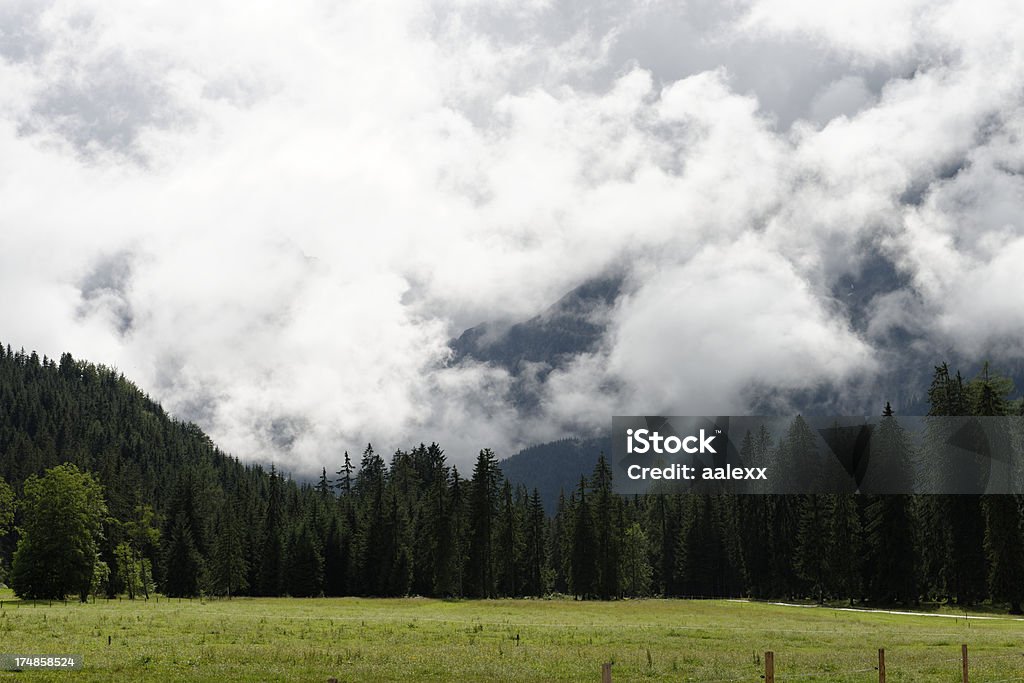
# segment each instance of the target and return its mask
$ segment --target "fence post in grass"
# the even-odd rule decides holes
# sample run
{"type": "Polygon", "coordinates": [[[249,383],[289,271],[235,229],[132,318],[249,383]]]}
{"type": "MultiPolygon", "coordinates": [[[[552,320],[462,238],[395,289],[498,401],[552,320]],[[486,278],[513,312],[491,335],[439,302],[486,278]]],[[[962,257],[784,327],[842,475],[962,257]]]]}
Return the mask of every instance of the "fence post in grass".
{"type": "Polygon", "coordinates": [[[602,683],[612,683],[612,663],[602,663],[602,683]]]}
{"type": "Polygon", "coordinates": [[[962,644],[962,677],[963,683],[968,683],[969,679],[968,666],[968,648],[967,644],[962,644]]]}
{"type": "Polygon", "coordinates": [[[878,661],[879,683],[886,683],[885,660],[885,651],[883,647],[878,650],[878,661]]]}
{"type": "Polygon", "coordinates": [[[774,651],[766,651],[764,659],[765,663],[765,683],[774,683],[774,651]]]}

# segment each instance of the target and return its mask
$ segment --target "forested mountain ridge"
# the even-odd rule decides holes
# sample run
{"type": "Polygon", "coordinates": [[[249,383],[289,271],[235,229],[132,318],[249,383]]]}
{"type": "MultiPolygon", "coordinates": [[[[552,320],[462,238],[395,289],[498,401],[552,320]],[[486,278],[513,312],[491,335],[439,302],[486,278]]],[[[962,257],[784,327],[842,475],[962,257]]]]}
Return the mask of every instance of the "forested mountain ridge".
{"type": "MultiPolygon", "coordinates": [[[[172,517],[185,505],[187,517],[203,519],[194,525],[192,544],[203,548],[210,527],[218,512],[231,507],[246,511],[245,520],[259,520],[272,477],[258,465],[245,465],[221,452],[196,425],[171,419],[153,400],[115,370],[76,360],[66,353],[58,361],[0,346],[0,474],[18,493],[27,479],[66,461],[95,476],[103,486],[109,516],[100,550],[112,568],[112,588],[121,589],[113,552],[126,537],[125,527],[149,510],[159,513],[153,521],[170,537],[172,517]]],[[[162,579],[160,549],[155,542],[137,550],[152,563],[157,579],[162,579]]],[[[13,533],[0,546],[0,569],[12,554],[13,533]]]]}
{"type": "Polygon", "coordinates": [[[563,439],[528,447],[500,461],[499,465],[505,477],[515,485],[522,485],[531,490],[535,488],[540,492],[547,514],[554,515],[559,495],[571,493],[579,483],[580,477],[589,475],[594,469],[600,454],[611,455],[611,437],[599,437],[587,439],[563,439]]]}
{"type": "Polygon", "coordinates": [[[123,483],[123,488],[146,500],[159,503],[170,492],[166,484],[176,478],[176,469],[192,465],[211,469],[224,479],[240,475],[248,469],[220,451],[197,426],[170,418],[159,405],[116,370],[73,359],[65,353],[59,362],[33,353],[15,352],[9,346],[0,348],[0,473],[8,482],[21,483],[26,477],[63,462],[72,462],[85,470],[105,473],[109,481],[123,483]]]}
{"type": "MultiPolygon", "coordinates": [[[[155,589],[170,595],[418,595],[477,597],[569,594],[588,599],[654,595],[829,599],[910,604],[926,599],[969,605],[987,600],[1019,610],[1024,599],[1024,534],[1019,496],[754,495],[652,495],[629,498],[612,494],[612,468],[597,453],[593,469],[557,498],[554,516],[545,514],[541,493],[507,481],[493,452],[483,449],[467,477],[450,465],[437,444],[396,451],[387,462],[367,444],[356,467],[347,453],[337,456],[337,473],[323,472],[317,485],[302,485],[222,454],[196,426],[176,422],[118,372],[63,356],[59,362],[6,348],[0,349],[0,470],[20,502],[12,526],[7,485],[0,483],[0,569],[20,596],[45,598],[74,593],[145,595],[155,589]],[[47,523],[66,508],[76,511],[73,525],[47,523]]],[[[931,415],[1009,415],[1022,411],[1011,382],[987,370],[968,382],[944,364],[936,367],[927,396],[931,415]]],[[[806,422],[798,416],[783,434],[748,434],[739,453],[745,462],[791,454],[813,442],[806,422]]],[[[897,419],[887,407],[880,434],[894,449],[909,447],[897,419]]]]}

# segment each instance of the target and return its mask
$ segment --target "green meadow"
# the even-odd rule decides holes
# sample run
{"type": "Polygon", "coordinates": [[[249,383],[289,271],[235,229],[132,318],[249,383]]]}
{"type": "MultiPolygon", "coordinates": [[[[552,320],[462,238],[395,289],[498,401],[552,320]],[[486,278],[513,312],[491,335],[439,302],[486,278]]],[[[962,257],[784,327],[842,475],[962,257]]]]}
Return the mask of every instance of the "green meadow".
{"type": "Polygon", "coordinates": [[[877,648],[886,647],[888,681],[960,681],[960,645],[968,643],[972,683],[1024,679],[1024,622],[993,613],[965,616],[938,608],[929,615],[905,615],[728,601],[645,600],[606,602],[555,600],[448,601],[428,599],[255,599],[112,601],[53,603],[21,602],[5,591],[0,612],[0,652],[24,654],[83,654],[85,667],[79,671],[0,673],[0,677],[22,680],[108,680],[327,681],[445,680],[494,681],[600,680],[601,662],[612,661],[614,680],[758,681],[763,672],[763,651],[775,651],[777,681],[877,681],[877,648]]]}

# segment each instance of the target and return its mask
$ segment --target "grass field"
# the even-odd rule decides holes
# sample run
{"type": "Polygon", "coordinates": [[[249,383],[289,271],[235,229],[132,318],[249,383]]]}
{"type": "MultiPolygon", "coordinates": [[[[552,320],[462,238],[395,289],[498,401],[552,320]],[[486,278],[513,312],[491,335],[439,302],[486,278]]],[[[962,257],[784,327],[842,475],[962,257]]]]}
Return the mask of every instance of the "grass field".
{"type": "Polygon", "coordinates": [[[970,645],[971,683],[1024,679],[1024,622],[1001,617],[972,619],[857,612],[726,601],[647,600],[606,603],[548,600],[446,601],[422,599],[278,599],[98,601],[94,604],[20,603],[6,592],[0,612],[0,653],[84,654],[83,671],[0,673],[0,678],[31,680],[112,680],[325,681],[332,675],[341,681],[428,680],[519,681],[600,680],[600,663],[612,660],[614,680],[758,681],[764,669],[759,657],[766,649],[776,652],[776,681],[876,681],[877,648],[886,647],[888,681],[960,681],[960,643],[970,645]]]}

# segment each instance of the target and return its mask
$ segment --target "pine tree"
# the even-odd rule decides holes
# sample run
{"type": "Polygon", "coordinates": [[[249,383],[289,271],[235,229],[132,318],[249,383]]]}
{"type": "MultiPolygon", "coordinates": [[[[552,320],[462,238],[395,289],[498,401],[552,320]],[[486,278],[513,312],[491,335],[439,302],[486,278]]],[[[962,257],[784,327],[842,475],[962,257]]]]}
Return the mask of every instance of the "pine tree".
{"type": "Polygon", "coordinates": [[[469,515],[470,533],[468,558],[466,570],[466,593],[473,597],[493,597],[495,589],[494,572],[494,530],[497,511],[500,480],[500,472],[495,455],[488,448],[479,452],[470,485],[469,515]]]}
{"type": "Polygon", "coordinates": [[[285,554],[284,505],[281,479],[272,464],[270,475],[267,499],[267,507],[263,522],[263,529],[258,594],[265,596],[277,596],[282,594],[284,586],[285,554]]]}
{"type": "Polygon", "coordinates": [[[621,558],[621,573],[625,593],[632,597],[646,597],[649,593],[652,576],[652,569],[649,557],[649,540],[640,523],[634,522],[627,527],[623,536],[623,544],[621,558]]]}
{"type": "Polygon", "coordinates": [[[342,467],[336,472],[340,476],[336,481],[336,487],[343,498],[348,496],[352,490],[352,475],[353,469],[348,451],[344,451],[344,458],[342,467]]]}
{"type": "Polygon", "coordinates": [[[827,542],[828,538],[828,524],[827,520],[828,504],[827,497],[818,494],[802,496],[798,532],[798,541],[796,559],[796,567],[799,574],[809,585],[811,593],[820,604],[824,602],[828,570],[827,542]]]}
{"type": "Polygon", "coordinates": [[[548,570],[550,574],[549,584],[553,592],[566,595],[569,591],[569,570],[571,551],[572,525],[569,516],[569,507],[563,490],[559,494],[555,516],[549,521],[548,540],[548,570]]]}
{"type": "MultiPolygon", "coordinates": [[[[916,602],[919,596],[916,578],[918,574],[917,543],[913,501],[909,495],[901,493],[868,496],[865,511],[865,528],[867,536],[866,565],[868,572],[868,591],[872,598],[879,601],[902,601],[906,603],[916,602]]],[[[880,462],[886,475],[892,479],[891,486],[897,490],[911,488],[911,476],[907,468],[912,459],[912,450],[908,437],[887,403],[877,430],[872,439],[872,459],[880,462]]]]}
{"type": "Polygon", "coordinates": [[[606,600],[618,596],[619,592],[620,530],[616,523],[617,519],[619,498],[614,495],[612,489],[612,471],[602,452],[599,456],[591,481],[593,489],[593,515],[596,539],[597,567],[597,592],[599,597],[606,600]]]}
{"type": "MultiPolygon", "coordinates": [[[[985,557],[983,545],[985,527],[980,495],[935,495],[924,504],[933,509],[925,511],[925,519],[937,526],[922,530],[931,542],[925,564],[931,569],[930,578],[933,586],[942,586],[960,605],[973,605],[987,593],[985,557]]],[[[942,490],[957,490],[964,486],[975,487],[972,479],[978,476],[977,468],[955,473],[947,464],[951,461],[946,451],[952,433],[960,424],[943,418],[969,415],[970,408],[967,391],[959,372],[951,378],[947,363],[936,366],[929,392],[929,418],[925,428],[925,467],[941,474],[931,485],[942,490]],[[928,457],[938,456],[938,466],[928,467],[928,457]]]]}
{"type": "Polygon", "coordinates": [[[525,528],[525,573],[522,594],[539,597],[545,593],[545,569],[547,558],[546,553],[547,541],[546,537],[547,521],[540,495],[536,487],[529,499],[525,528]]]}
{"type": "Polygon", "coordinates": [[[1021,529],[1020,497],[1015,495],[991,495],[983,498],[985,525],[984,547],[989,561],[988,576],[988,587],[992,600],[1010,603],[1010,614],[1021,614],[1024,597],[1024,586],[1021,582],[1021,578],[1024,574],[1024,536],[1021,529]]]}
{"type": "Polygon", "coordinates": [[[230,505],[226,505],[220,516],[215,537],[210,570],[211,587],[216,594],[225,595],[229,598],[242,593],[248,588],[248,564],[245,557],[241,534],[236,514],[230,505]]]}
{"type": "Polygon", "coordinates": [[[333,492],[333,485],[328,481],[325,467],[324,467],[320,478],[315,489],[321,500],[325,501],[330,498],[333,492]]]}
{"type": "Polygon", "coordinates": [[[571,503],[573,522],[569,578],[571,591],[579,599],[587,599],[596,595],[598,589],[597,584],[598,577],[597,573],[596,538],[590,503],[587,497],[588,484],[585,477],[582,477],[575,496],[571,503]]]}
{"type": "Polygon", "coordinates": [[[656,551],[654,559],[654,574],[653,583],[661,594],[667,596],[676,596],[681,594],[680,585],[677,579],[677,559],[676,555],[680,530],[681,517],[678,508],[681,495],[655,495],[654,503],[650,509],[650,521],[647,527],[653,534],[652,544],[656,551]]]}
{"type": "Polygon", "coordinates": [[[320,542],[314,534],[310,520],[306,519],[299,523],[290,536],[287,557],[287,593],[294,597],[313,597],[322,594],[324,561],[320,542]]]}
{"type": "Polygon", "coordinates": [[[1004,416],[1010,414],[1011,404],[1007,396],[1014,391],[1014,387],[1011,379],[991,374],[989,363],[985,362],[979,376],[969,382],[967,386],[966,392],[971,414],[975,416],[1004,416]]]}
{"type": "Polygon", "coordinates": [[[682,595],[688,597],[714,597],[714,592],[717,547],[710,496],[706,494],[686,496],[683,502],[682,513],[682,522],[679,528],[676,546],[676,566],[675,570],[682,595]]]}
{"type": "Polygon", "coordinates": [[[323,544],[324,568],[324,593],[328,596],[340,596],[348,594],[348,588],[347,575],[349,570],[346,553],[347,549],[339,516],[335,514],[330,516],[323,544]]]}
{"type": "Polygon", "coordinates": [[[364,451],[354,488],[358,509],[356,550],[356,566],[362,595],[384,595],[390,578],[391,558],[386,536],[385,466],[383,460],[369,443],[364,451]]]}
{"type": "Polygon", "coordinates": [[[521,581],[519,573],[522,554],[521,521],[513,497],[511,482],[505,479],[501,491],[497,524],[496,585],[498,594],[508,597],[518,595],[521,581]]]}
{"type": "MultiPolygon", "coordinates": [[[[1020,614],[1024,591],[1020,579],[1024,574],[1024,538],[1021,527],[1020,497],[1008,494],[1011,482],[999,482],[1008,493],[982,496],[982,507],[985,529],[983,546],[988,564],[987,578],[989,594],[993,600],[1009,602],[1011,614],[1020,614]]],[[[1007,397],[1013,390],[1013,383],[1006,378],[991,375],[987,361],[979,375],[968,384],[968,394],[973,415],[983,417],[1005,416],[1011,413],[1011,404],[1007,397]]],[[[996,442],[994,449],[1010,451],[1010,432],[999,424],[990,426],[988,437],[996,442]]]]}
{"type": "MultiPolygon", "coordinates": [[[[772,531],[771,509],[773,501],[772,497],[765,495],[749,495],[740,497],[738,504],[738,535],[747,576],[747,585],[749,593],[755,597],[768,597],[772,595],[772,558],[775,552],[771,545],[772,531]]],[[[772,446],[772,437],[763,423],[755,434],[747,432],[741,446],[741,456],[744,466],[769,466],[769,457],[772,446]]]]}
{"type": "Polygon", "coordinates": [[[170,597],[191,597],[199,594],[200,578],[202,570],[202,558],[195,544],[191,527],[184,513],[177,515],[169,536],[169,543],[165,552],[165,565],[167,569],[164,584],[164,593],[170,597]]]}
{"type": "Polygon", "coordinates": [[[848,597],[852,606],[854,598],[860,593],[860,578],[862,559],[862,538],[863,530],[856,500],[853,494],[840,493],[829,496],[831,506],[828,512],[826,554],[827,573],[826,584],[830,595],[836,597],[848,597]]]}
{"type": "Polygon", "coordinates": [[[408,470],[402,471],[410,464],[404,452],[397,458],[404,461],[399,469],[393,461],[392,472],[386,492],[384,525],[382,540],[382,565],[386,571],[379,593],[384,595],[403,596],[408,594],[412,584],[414,568],[412,532],[414,521],[411,517],[414,512],[407,503],[411,500],[412,488],[408,470]]]}
{"type": "Polygon", "coordinates": [[[465,578],[467,566],[467,559],[468,515],[467,511],[468,501],[465,481],[459,475],[457,468],[453,466],[451,472],[450,494],[451,510],[451,537],[452,551],[450,577],[450,584],[446,591],[446,594],[462,597],[465,593],[465,578]]]}

